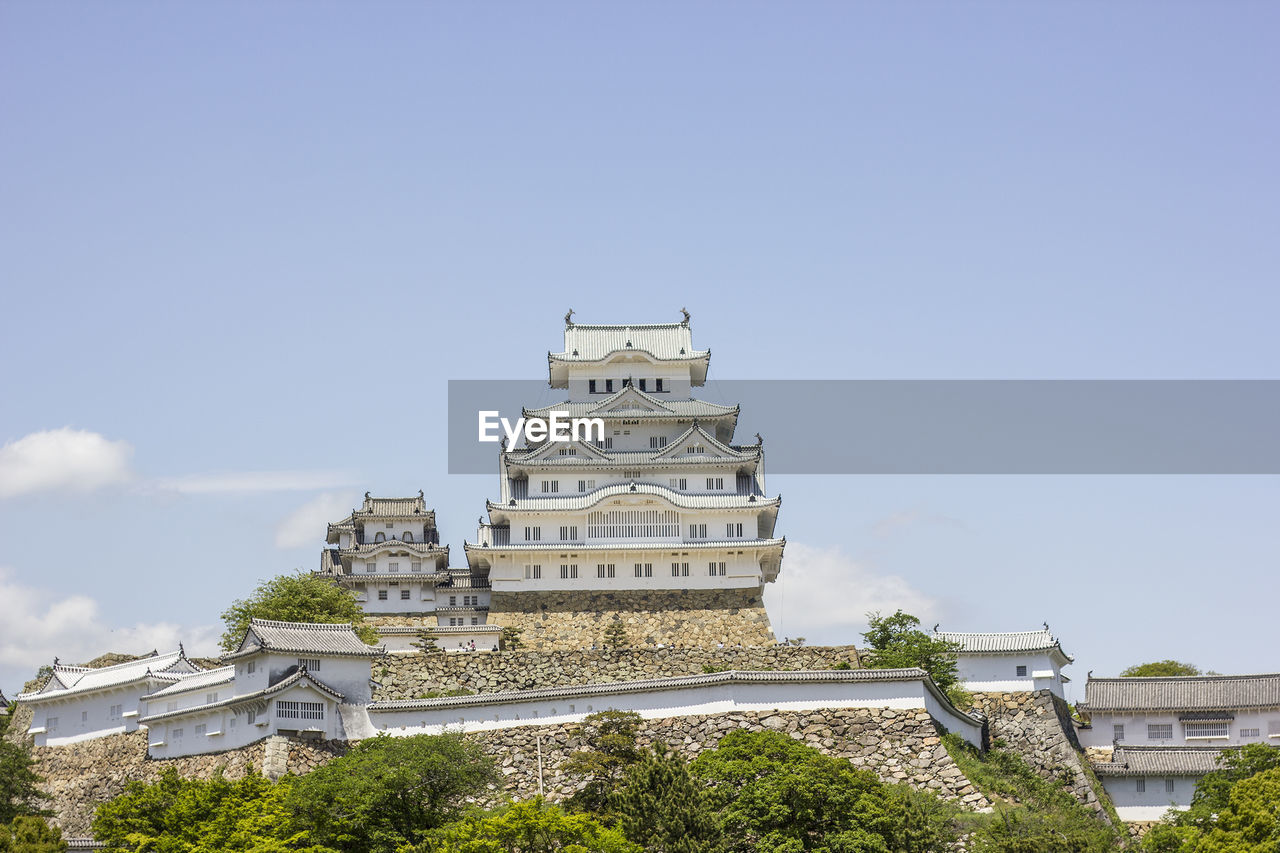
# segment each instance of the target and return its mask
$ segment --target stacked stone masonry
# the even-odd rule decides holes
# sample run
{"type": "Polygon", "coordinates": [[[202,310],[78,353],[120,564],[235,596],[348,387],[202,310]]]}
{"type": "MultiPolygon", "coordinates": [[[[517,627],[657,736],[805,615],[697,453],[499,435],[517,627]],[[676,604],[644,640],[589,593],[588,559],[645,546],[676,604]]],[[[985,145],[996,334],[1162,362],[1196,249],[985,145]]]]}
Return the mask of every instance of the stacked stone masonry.
{"type": "Polygon", "coordinates": [[[492,593],[488,623],[522,629],[521,639],[527,648],[538,650],[587,649],[602,645],[605,631],[615,619],[621,621],[631,645],[715,649],[721,646],[768,647],[776,643],[759,589],[742,590],[630,591],[577,591],[492,593]]]}
{"type": "Polygon", "coordinates": [[[1018,753],[1044,778],[1061,783],[1082,803],[1096,811],[1101,819],[1111,822],[1108,812],[1099,797],[1107,797],[1104,791],[1096,790],[1086,769],[1083,749],[1076,736],[1069,709],[1064,701],[1046,689],[1032,692],[992,693],[973,693],[974,707],[988,716],[988,731],[991,744],[1002,740],[1006,747],[1018,753]]]}
{"type": "Polygon", "coordinates": [[[394,654],[374,663],[375,701],[422,698],[426,696],[464,690],[474,694],[694,675],[714,670],[785,671],[860,668],[858,653],[852,646],[832,647],[790,647],[773,645],[766,647],[727,647],[723,649],[657,648],[542,652],[530,651],[476,653],[394,654]]]}
{"type": "MultiPolygon", "coordinates": [[[[875,709],[841,709],[807,712],[753,712],[666,718],[643,721],[638,737],[642,747],[663,743],[689,759],[718,743],[725,734],[736,729],[780,731],[827,754],[847,759],[856,767],[869,770],[887,782],[902,782],[977,809],[990,805],[951,760],[940,740],[941,733],[926,711],[875,709]]],[[[129,733],[58,747],[33,748],[37,771],[46,778],[45,786],[56,821],[68,836],[88,836],[95,807],[122,793],[130,780],[154,782],[170,767],[186,778],[208,779],[221,771],[231,780],[258,771],[276,778],[286,772],[303,774],[346,752],[346,743],[310,742],[272,738],[240,750],[177,759],[147,760],[145,733],[129,733]]],[[[493,758],[504,779],[501,789],[492,792],[491,804],[509,797],[523,798],[537,794],[539,738],[541,742],[544,790],[551,799],[560,799],[575,790],[574,781],[559,772],[559,766],[572,752],[586,746],[575,726],[527,726],[472,735],[493,758]]]]}

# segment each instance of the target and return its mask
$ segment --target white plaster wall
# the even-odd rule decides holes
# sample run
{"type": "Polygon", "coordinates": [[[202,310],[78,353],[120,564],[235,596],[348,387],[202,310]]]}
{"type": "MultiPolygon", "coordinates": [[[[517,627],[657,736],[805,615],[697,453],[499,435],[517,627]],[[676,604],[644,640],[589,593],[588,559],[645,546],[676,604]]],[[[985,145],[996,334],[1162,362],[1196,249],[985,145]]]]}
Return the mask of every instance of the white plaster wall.
{"type": "Polygon", "coordinates": [[[755,549],[728,550],[598,551],[546,551],[496,557],[490,571],[490,581],[496,591],[576,590],[585,592],[600,591],[702,589],[757,589],[763,580],[755,549]],[[578,579],[561,579],[559,566],[578,564],[578,579]],[[635,577],[635,563],[653,563],[653,577],[635,577]],[[615,578],[598,578],[598,564],[615,565],[615,578]],[[689,575],[671,576],[672,562],[689,563],[689,575]],[[541,565],[542,579],[525,578],[525,565],[541,565]],[[708,563],[726,562],[726,575],[710,576],[708,563]]]}
{"type": "MultiPolygon", "coordinates": [[[[371,695],[370,679],[372,672],[372,666],[369,658],[344,657],[313,655],[320,658],[321,669],[308,671],[317,679],[332,688],[344,694],[344,701],[348,703],[368,702],[371,695]]],[[[275,682],[284,677],[284,673],[291,667],[297,666],[301,655],[283,655],[271,654],[266,656],[271,681],[275,682]]]]}
{"type": "MultiPolygon", "coordinates": [[[[377,534],[382,533],[387,540],[395,540],[408,541],[405,534],[412,534],[414,544],[419,544],[428,541],[425,521],[394,521],[390,522],[376,521],[364,522],[364,534],[360,544],[374,544],[377,534]]],[[[344,542],[342,547],[350,547],[344,542]]]]}
{"type": "Polygon", "coordinates": [[[435,610],[436,602],[434,582],[397,581],[379,580],[374,576],[360,579],[365,582],[352,586],[356,592],[356,597],[365,613],[375,614],[429,613],[435,610]],[[386,590],[387,594],[386,600],[379,599],[379,590],[386,590]],[[409,590],[409,599],[401,598],[401,590],[409,590]]]}
{"type": "Polygon", "coordinates": [[[1187,808],[1190,804],[1197,780],[1193,777],[1178,777],[1154,776],[1145,778],[1146,788],[1145,794],[1137,791],[1137,777],[1106,777],[1101,779],[1104,788],[1112,799],[1119,817],[1125,821],[1139,821],[1158,820],[1172,807],[1180,810],[1187,808]],[[1166,780],[1170,778],[1174,781],[1174,793],[1167,793],[1166,780]]]}
{"type": "Polygon", "coordinates": [[[647,392],[660,399],[688,400],[691,395],[690,368],[687,363],[650,363],[646,361],[617,361],[603,365],[568,365],[569,400],[574,401],[601,400],[609,395],[603,393],[593,394],[589,392],[589,379],[598,379],[598,389],[603,392],[605,379],[614,379],[614,393],[622,389],[622,380],[632,378],[638,388],[640,378],[646,379],[647,392]],[[660,377],[664,380],[664,392],[658,393],[653,390],[655,386],[654,380],[660,377]]]}
{"type": "Polygon", "coordinates": [[[1060,667],[1056,666],[1048,653],[997,655],[967,655],[962,653],[957,655],[957,667],[960,680],[967,689],[981,691],[1021,692],[1047,689],[1065,699],[1060,667]],[[1017,676],[1017,666],[1025,666],[1027,675],[1017,676]]]}
{"type": "Polygon", "coordinates": [[[1280,747],[1280,709],[1237,711],[1234,720],[1230,722],[1229,737],[1208,739],[1196,738],[1188,739],[1178,713],[1129,713],[1095,712],[1091,714],[1092,726],[1078,730],[1079,739],[1084,746],[1110,747],[1113,742],[1115,724],[1124,725],[1124,744],[1132,745],[1201,746],[1233,746],[1251,743],[1265,743],[1280,747]],[[1173,739],[1148,739],[1148,724],[1172,724],[1173,739]],[[1259,736],[1246,738],[1241,736],[1242,729],[1259,729],[1259,736]],[[1275,736],[1268,735],[1274,728],[1275,736]]]}
{"type": "Polygon", "coordinates": [[[535,724],[554,725],[580,722],[591,712],[609,710],[635,711],[646,719],[724,713],[735,711],[803,711],[836,708],[889,708],[907,711],[925,708],[949,730],[954,731],[977,746],[981,737],[981,725],[970,718],[946,710],[927,691],[922,681],[869,683],[775,683],[697,686],[677,689],[510,702],[499,704],[411,710],[369,710],[375,728],[393,735],[437,734],[445,730],[480,731],[535,724]]]}
{"type": "Polygon", "coordinates": [[[140,685],[118,690],[89,693],[49,702],[30,703],[33,713],[32,727],[34,743],[39,746],[54,746],[67,744],[137,729],[142,696],[156,688],[140,685]],[[46,731],[49,717],[57,717],[57,729],[52,732],[46,731]],[[112,705],[121,705],[121,717],[113,719],[110,712],[112,705]]]}
{"type": "MultiPolygon", "coordinates": [[[[506,513],[510,524],[512,544],[554,544],[559,541],[560,526],[578,526],[578,542],[624,545],[634,541],[679,543],[686,541],[701,541],[703,537],[689,537],[689,524],[706,524],[706,540],[719,540],[733,537],[727,537],[726,524],[742,524],[742,541],[747,542],[758,538],[760,509],[752,507],[737,509],[695,510],[675,508],[659,498],[648,504],[642,501],[653,496],[641,496],[616,503],[607,501],[588,510],[559,511],[549,510],[506,513]],[[644,510],[669,511],[674,509],[677,513],[677,535],[665,537],[588,537],[588,515],[593,512],[644,510]],[[541,527],[541,539],[526,537],[526,528],[541,527]]],[[[572,485],[576,490],[576,479],[572,485]]]]}

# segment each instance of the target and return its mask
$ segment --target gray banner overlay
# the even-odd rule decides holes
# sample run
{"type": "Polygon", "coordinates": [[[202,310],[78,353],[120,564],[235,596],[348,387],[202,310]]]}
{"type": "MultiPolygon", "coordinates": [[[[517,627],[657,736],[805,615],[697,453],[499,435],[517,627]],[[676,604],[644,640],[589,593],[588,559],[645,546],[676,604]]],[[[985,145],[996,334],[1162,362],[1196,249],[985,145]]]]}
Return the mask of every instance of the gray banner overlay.
{"type": "MultiPolygon", "coordinates": [[[[1280,474],[1280,380],[973,380],[716,380],[695,391],[695,398],[741,407],[734,442],[752,444],[758,431],[764,438],[767,473],[795,474],[1280,474]]],[[[454,474],[496,474],[500,445],[477,440],[478,411],[494,410],[514,422],[523,407],[536,408],[565,400],[566,393],[534,380],[449,380],[448,387],[449,473],[454,474]]],[[[673,437],[686,426],[672,428],[673,437]]]]}

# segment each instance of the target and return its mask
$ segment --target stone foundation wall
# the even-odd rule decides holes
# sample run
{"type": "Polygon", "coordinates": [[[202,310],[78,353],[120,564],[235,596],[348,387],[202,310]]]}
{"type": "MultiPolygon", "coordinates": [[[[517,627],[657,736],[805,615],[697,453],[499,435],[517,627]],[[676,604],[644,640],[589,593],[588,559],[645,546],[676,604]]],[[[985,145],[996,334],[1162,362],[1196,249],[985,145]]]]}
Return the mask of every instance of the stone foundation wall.
{"type": "MultiPolygon", "coordinates": [[[[56,813],[55,821],[66,836],[88,836],[96,806],[122,794],[129,781],[155,782],[170,767],[186,778],[209,779],[221,770],[229,779],[240,778],[251,772],[263,772],[263,760],[269,746],[277,746],[265,740],[240,749],[206,755],[154,760],[147,758],[147,736],[144,731],[99,738],[65,746],[32,748],[35,769],[45,780],[41,787],[50,796],[47,805],[56,813]]],[[[287,753],[287,769],[291,772],[306,772],[346,751],[345,743],[315,741],[303,742],[273,737],[287,753]]]]}
{"type": "MultiPolygon", "coordinates": [[[[824,753],[849,760],[857,768],[870,770],[886,782],[902,782],[977,809],[991,805],[952,761],[940,739],[941,732],[925,710],[839,709],[805,712],[741,712],[646,720],[640,725],[638,741],[644,747],[663,742],[688,760],[713,747],[729,732],[738,729],[780,731],[824,753]]],[[[575,781],[559,772],[560,764],[573,752],[585,746],[573,726],[528,726],[472,735],[496,761],[505,779],[504,794],[518,799],[538,794],[538,737],[542,742],[543,788],[549,799],[560,799],[575,791],[575,781]]]]}
{"type": "Polygon", "coordinates": [[[755,647],[774,646],[776,641],[758,589],[742,590],[632,591],[600,592],[565,591],[492,593],[488,623],[521,628],[521,639],[527,648],[541,650],[566,649],[586,649],[603,644],[604,631],[617,618],[624,624],[631,647],[658,646],[716,649],[719,645],[755,647]]]}
{"type": "Polygon", "coordinates": [[[861,666],[855,647],[789,647],[775,646],[751,648],[697,649],[682,648],[568,651],[541,652],[533,651],[457,653],[410,653],[390,655],[374,663],[375,700],[410,699],[456,690],[483,693],[702,674],[709,668],[763,671],[827,670],[842,665],[854,668],[861,666]]]}
{"type": "Polygon", "coordinates": [[[989,735],[993,744],[998,739],[1004,741],[1008,748],[1019,753],[1042,777],[1064,784],[1080,802],[1096,811],[1103,820],[1111,822],[1107,809],[1101,801],[1107,795],[1100,787],[1096,790],[1085,767],[1084,751],[1076,735],[1066,703],[1047,689],[1033,692],[973,693],[974,707],[987,715],[989,735]]]}

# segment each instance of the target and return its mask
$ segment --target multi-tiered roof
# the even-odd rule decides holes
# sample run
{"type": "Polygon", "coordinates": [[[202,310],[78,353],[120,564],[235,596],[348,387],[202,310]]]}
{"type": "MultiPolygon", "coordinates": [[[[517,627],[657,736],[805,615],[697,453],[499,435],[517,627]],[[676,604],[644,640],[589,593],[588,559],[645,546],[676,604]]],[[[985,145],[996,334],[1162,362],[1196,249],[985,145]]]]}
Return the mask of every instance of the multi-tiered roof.
{"type": "MultiPolygon", "coordinates": [[[[322,550],[320,574],[333,577],[341,582],[351,583],[353,559],[363,560],[383,554],[402,554],[430,564],[432,572],[444,572],[448,564],[449,550],[447,545],[440,545],[434,510],[427,508],[422,491],[415,497],[393,498],[375,498],[366,492],[362,506],[340,521],[328,524],[326,542],[332,547],[322,550]],[[396,532],[388,537],[380,527],[386,524],[409,528],[404,534],[396,532]]],[[[402,573],[406,579],[422,580],[422,573],[402,573]]],[[[378,579],[391,580],[398,578],[384,573],[378,579]]]]}

